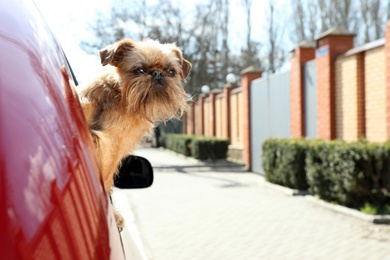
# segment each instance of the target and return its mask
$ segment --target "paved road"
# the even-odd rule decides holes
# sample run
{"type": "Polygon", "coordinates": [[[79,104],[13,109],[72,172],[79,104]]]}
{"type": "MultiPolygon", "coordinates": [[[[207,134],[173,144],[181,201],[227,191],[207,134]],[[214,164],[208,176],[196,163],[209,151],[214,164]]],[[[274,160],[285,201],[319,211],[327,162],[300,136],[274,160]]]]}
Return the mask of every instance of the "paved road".
{"type": "Polygon", "coordinates": [[[197,259],[202,260],[281,259],[390,259],[390,227],[385,225],[376,225],[331,211],[309,201],[303,197],[289,196],[267,185],[259,175],[241,172],[239,168],[232,168],[217,172],[192,159],[188,159],[165,150],[149,148],[140,148],[135,153],[149,159],[155,168],[155,181],[152,187],[147,189],[125,191],[126,197],[130,203],[148,258],[154,260],[178,260],[197,259]]]}

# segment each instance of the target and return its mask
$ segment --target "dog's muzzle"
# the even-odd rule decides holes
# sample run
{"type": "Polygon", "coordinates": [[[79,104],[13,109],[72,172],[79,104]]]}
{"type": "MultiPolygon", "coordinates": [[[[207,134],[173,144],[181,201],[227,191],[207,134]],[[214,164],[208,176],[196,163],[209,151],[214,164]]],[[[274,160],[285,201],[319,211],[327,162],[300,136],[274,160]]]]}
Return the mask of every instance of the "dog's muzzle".
{"type": "Polygon", "coordinates": [[[152,74],[152,78],[156,80],[160,80],[164,79],[164,74],[163,72],[159,70],[154,70],[156,71],[152,71],[151,76],[152,74]]]}
{"type": "Polygon", "coordinates": [[[159,87],[163,86],[164,80],[164,74],[163,72],[159,70],[154,70],[156,71],[152,71],[151,74],[152,78],[156,84],[156,86],[160,86],[159,87]]]}

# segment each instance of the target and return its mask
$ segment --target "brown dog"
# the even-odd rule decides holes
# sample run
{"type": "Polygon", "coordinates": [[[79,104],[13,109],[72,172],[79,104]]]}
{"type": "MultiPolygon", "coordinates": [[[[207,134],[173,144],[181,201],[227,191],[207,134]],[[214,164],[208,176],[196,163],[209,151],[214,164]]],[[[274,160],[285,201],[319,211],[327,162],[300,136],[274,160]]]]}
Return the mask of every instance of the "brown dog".
{"type": "Polygon", "coordinates": [[[191,69],[191,65],[187,60],[183,59],[181,51],[173,44],[161,44],[156,41],[148,40],[137,42],[127,39],[108,46],[100,51],[100,56],[103,67],[103,73],[95,78],[93,82],[81,88],[78,92],[80,100],[93,140],[99,164],[105,182],[106,190],[111,191],[113,184],[113,177],[117,170],[122,158],[132,152],[139,141],[150,132],[155,123],[177,117],[186,109],[187,96],[182,86],[191,69]]]}

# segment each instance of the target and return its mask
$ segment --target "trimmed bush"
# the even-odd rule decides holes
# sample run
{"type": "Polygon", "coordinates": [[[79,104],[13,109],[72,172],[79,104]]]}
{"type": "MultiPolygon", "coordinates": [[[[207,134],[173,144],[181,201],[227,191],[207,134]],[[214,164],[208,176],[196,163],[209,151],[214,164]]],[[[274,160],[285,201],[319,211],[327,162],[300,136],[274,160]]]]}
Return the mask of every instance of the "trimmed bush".
{"type": "Polygon", "coordinates": [[[198,137],[193,139],[191,146],[191,153],[193,158],[205,160],[208,159],[214,160],[219,159],[226,159],[227,155],[228,147],[229,143],[228,140],[216,138],[208,137],[198,137]]]}
{"type": "Polygon", "coordinates": [[[162,147],[166,148],[166,140],[167,138],[165,133],[164,135],[160,135],[158,138],[158,144],[162,147]]]}
{"type": "Polygon", "coordinates": [[[228,140],[218,138],[210,137],[202,137],[189,135],[179,134],[168,134],[160,137],[160,142],[162,146],[166,148],[176,152],[187,156],[191,156],[195,158],[204,160],[211,159],[213,160],[218,159],[226,159],[229,144],[228,140]]]}
{"type": "Polygon", "coordinates": [[[305,190],[309,187],[306,179],[305,164],[306,153],[308,142],[303,139],[268,139],[263,144],[263,148],[262,161],[266,179],[273,183],[300,190],[305,190]]]}
{"type": "Polygon", "coordinates": [[[179,134],[168,134],[164,136],[162,140],[163,147],[184,155],[186,156],[190,156],[191,154],[191,150],[190,148],[192,140],[194,136],[179,134]]]}
{"type": "Polygon", "coordinates": [[[390,144],[369,143],[364,141],[349,143],[338,141],[324,142],[317,141],[312,143],[307,153],[306,169],[308,181],[310,186],[310,192],[325,200],[338,202],[339,204],[355,208],[359,208],[368,203],[375,205],[385,205],[390,203],[390,144]]]}
{"type": "Polygon", "coordinates": [[[361,208],[365,205],[371,205],[380,209],[390,205],[390,143],[371,143],[363,141],[349,143],[342,141],[331,141],[296,139],[268,139],[263,144],[263,165],[266,179],[271,182],[295,189],[303,189],[308,188],[311,194],[318,196],[322,199],[353,208],[361,208]]]}

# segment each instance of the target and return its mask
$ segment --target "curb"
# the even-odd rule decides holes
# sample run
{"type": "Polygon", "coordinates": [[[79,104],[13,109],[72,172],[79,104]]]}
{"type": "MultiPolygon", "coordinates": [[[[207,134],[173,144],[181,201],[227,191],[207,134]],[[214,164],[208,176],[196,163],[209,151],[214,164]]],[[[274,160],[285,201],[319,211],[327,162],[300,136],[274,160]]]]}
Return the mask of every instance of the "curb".
{"type": "Polygon", "coordinates": [[[111,194],[115,210],[119,212],[125,221],[125,225],[124,229],[120,233],[121,238],[126,260],[135,259],[148,260],[148,259],[144,243],[141,237],[141,234],[138,228],[135,216],[132,209],[130,202],[128,200],[124,191],[118,188],[114,188],[114,192],[111,194]]]}
{"type": "Polygon", "coordinates": [[[301,190],[297,190],[293,189],[269,182],[262,176],[260,175],[264,180],[264,185],[268,187],[279,191],[283,193],[288,196],[304,196],[309,195],[309,192],[307,191],[301,190]]]}
{"type": "Polygon", "coordinates": [[[317,198],[311,195],[307,196],[304,198],[311,202],[322,206],[323,207],[333,211],[359,219],[365,221],[370,222],[374,224],[390,224],[390,215],[372,215],[361,212],[355,209],[353,209],[343,206],[339,205],[335,205],[317,198]]]}
{"type": "Polygon", "coordinates": [[[390,224],[390,215],[372,215],[361,212],[355,209],[352,209],[344,206],[332,204],[328,202],[324,201],[313,196],[307,191],[302,191],[296,190],[279,185],[268,182],[264,177],[260,175],[263,179],[262,183],[266,186],[273,189],[281,192],[288,196],[304,196],[307,201],[314,203],[323,207],[329,210],[349,216],[357,219],[375,224],[390,224]]]}

